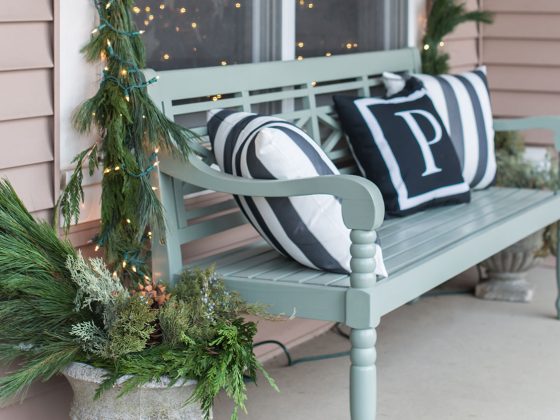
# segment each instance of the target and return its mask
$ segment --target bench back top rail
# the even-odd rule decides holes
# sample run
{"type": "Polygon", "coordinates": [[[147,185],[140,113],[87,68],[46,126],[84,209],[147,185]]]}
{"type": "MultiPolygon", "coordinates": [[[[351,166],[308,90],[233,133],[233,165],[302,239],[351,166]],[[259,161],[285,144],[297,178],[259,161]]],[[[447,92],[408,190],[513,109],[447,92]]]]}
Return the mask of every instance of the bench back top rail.
{"type": "MultiPolygon", "coordinates": [[[[357,170],[334,112],[332,98],[333,94],[371,95],[381,83],[380,76],[385,71],[396,72],[419,71],[420,65],[419,53],[416,49],[408,48],[399,50],[383,51],[304,59],[300,61],[269,62],[158,72],[159,82],[148,87],[151,97],[169,119],[176,121],[200,135],[200,146],[197,150],[208,164],[214,164],[213,154],[207,148],[206,114],[208,110],[224,108],[248,112],[258,112],[283,118],[304,129],[322,148],[337,166],[342,173],[355,174],[357,170]]],[[[170,231],[175,230],[181,244],[188,243],[241,226],[247,223],[229,196],[218,194],[211,195],[195,186],[174,181],[173,189],[177,226],[167,226],[170,231]]],[[[145,73],[147,78],[155,77],[155,72],[149,70],[145,73]]]]}

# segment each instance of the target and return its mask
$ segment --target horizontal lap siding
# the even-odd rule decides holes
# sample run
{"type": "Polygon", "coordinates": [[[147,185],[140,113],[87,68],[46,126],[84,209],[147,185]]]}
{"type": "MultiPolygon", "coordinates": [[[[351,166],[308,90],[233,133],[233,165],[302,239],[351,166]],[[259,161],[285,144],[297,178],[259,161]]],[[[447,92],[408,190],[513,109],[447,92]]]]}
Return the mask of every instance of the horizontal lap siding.
{"type": "Polygon", "coordinates": [[[9,4],[3,4],[3,6],[0,10],[0,22],[20,22],[39,21],[43,22],[48,21],[53,21],[54,12],[52,0],[14,0],[9,2],[9,4]]]}
{"type": "MultiPolygon", "coordinates": [[[[15,0],[5,2],[0,9],[0,148],[0,177],[9,179],[24,202],[37,218],[51,220],[54,201],[57,194],[58,162],[54,119],[55,107],[55,11],[53,0],[15,0]]],[[[62,377],[57,377],[47,383],[36,383],[30,389],[23,404],[18,402],[0,409],[0,420],[49,419],[68,417],[69,405],[72,395],[67,383],[62,377]]]]}
{"type": "Polygon", "coordinates": [[[54,22],[53,0],[17,0],[0,9],[0,91],[0,146],[4,152],[0,157],[0,176],[10,180],[27,206],[37,217],[50,218],[57,192],[56,171],[57,162],[55,142],[55,125],[54,121],[55,103],[54,85],[55,81],[54,22]]]}
{"type": "Polygon", "coordinates": [[[53,71],[50,69],[34,69],[35,70],[0,71],[0,89],[3,93],[0,103],[0,121],[7,121],[45,116],[52,117],[54,112],[53,95],[53,71]]]}
{"type": "Polygon", "coordinates": [[[0,67],[4,70],[11,70],[41,68],[53,68],[52,20],[47,22],[5,22],[0,24],[0,53],[0,67]]]}
{"type": "Polygon", "coordinates": [[[538,14],[549,13],[560,13],[560,3],[556,0],[484,0],[484,5],[485,9],[498,13],[502,12],[511,13],[538,14]]]}
{"type": "MultiPolygon", "coordinates": [[[[457,27],[454,32],[447,36],[444,41],[445,41],[444,51],[448,53],[450,57],[449,63],[451,73],[458,73],[471,70],[478,66],[479,62],[479,34],[478,25],[472,22],[468,22],[457,27]]],[[[466,0],[466,5],[468,10],[478,10],[478,0],[466,0]]]]}
{"type": "MultiPolygon", "coordinates": [[[[492,90],[494,112],[497,116],[508,117],[519,117],[543,114],[560,114],[560,87],[558,83],[560,72],[560,0],[484,0],[484,8],[495,13],[494,24],[483,26],[483,61],[488,67],[490,85],[492,90]]],[[[548,143],[552,137],[541,132],[532,134],[529,138],[531,142],[548,143]]]]}

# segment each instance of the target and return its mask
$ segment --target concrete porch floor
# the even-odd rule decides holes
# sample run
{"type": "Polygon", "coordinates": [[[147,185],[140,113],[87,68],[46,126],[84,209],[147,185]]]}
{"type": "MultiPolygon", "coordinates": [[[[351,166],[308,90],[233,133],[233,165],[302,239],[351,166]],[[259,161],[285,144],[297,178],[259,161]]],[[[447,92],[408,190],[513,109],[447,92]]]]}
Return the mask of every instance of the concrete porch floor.
{"type": "MultiPolygon", "coordinates": [[[[383,318],[378,333],[379,418],[394,420],[465,420],[469,419],[492,420],[560,420],[560,322],[554,319],[554,302],[556,295],[554,269],[548,265],[532,269],[530,277],[536,287],[536,297],[530,305],[482,301],[466,294],[423,298],[417,303],[403,307],[383,318]]],[[[262,382],[259,387],[249,386],[248,414],[239,417],[248,420],[348,420],[348,358],[307,363],[285,368],[285,358],[279,356],[266,364],[281,389],[280,395],[262,382]]],[[[294,349],[293,358],[349,350],[349,344],[346,339],[331,331],[294,349]]],[[[471,286],[476,282],[476,272],[472,270],[445,285],[443,289],[459,289],[471,286]]],[[[215,420],[229,420],[229,403],[221,397],[215,408],[215,420]]]]}

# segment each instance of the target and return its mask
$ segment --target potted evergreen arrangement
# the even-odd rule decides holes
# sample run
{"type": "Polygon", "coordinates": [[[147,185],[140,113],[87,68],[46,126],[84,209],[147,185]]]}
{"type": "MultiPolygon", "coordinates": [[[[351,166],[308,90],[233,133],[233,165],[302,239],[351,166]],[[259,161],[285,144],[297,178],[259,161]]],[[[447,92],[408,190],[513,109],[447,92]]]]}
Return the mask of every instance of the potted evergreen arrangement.
{"type": "Polygon", "coordinates": [[[93,0],[99,18],[82,52],[90,63],[103,63],[99,91],[76,111],[73,123],[78,132],[93,134],[97,141],[74,158],[75,169],[57,204],[55,227],[59,224],[58,211],[66,228],[77,221],[84,196],[82,182],[85,171],[102,174],[101,229],[94,241],[97,251],[104,251],[105,259],[85,259],[48,224],[34,221],[7,181],[0,182],[0,333],[0,363],[11,366],[11,371],[0,379],[0,402],[22,393],[37,379],[46,380],[61,372],[67,377],[74,391],[71,417],[76,420],[103,419],[210,419],[214,397],[222,390],[234,401],[233,419],[237,419],[239,409],[245,409],[246,380],[254,380],[261,371],[271,385],[275,386],[254,355],[252,346],[257,325],[244,320],[243,313],[264,314],[263,308],[245,303],[238,294],[227,291],[223,282],[212,270],[184,272],[176,284],[168,285],[153,281],[150,268],[151,229],[157,230],[164,242],[164,211],[151,176],[157,172],[159,151],[185,159],[195,144],[195,135],[167,118],[148,96],[147,89],[157,78],[147,80],[142,72],[145,62],[141,31],[137,29],[132,18],[135,0],[93,0]]]}
{"type": "Polygon", "coordinates": [[[262,372],[271,385],[275,386],[254,355],[252,346],[256,325],[243,319],[242,313],[263,314],[263,308],[246,304],[237,294],[226,290],[222,281],[212,270],[185,272],[173,287],[155,283],[148,278],[134,287],[127,288],[114,273],[109,271],[101,259],[86,260],[67,241],[59,239],[52,226],[34,220],[7,181],[1,181],[0,187],[0,355],[2,365],[11,365],[11,371],[0,379],[0,400],[4,401],[25,391],[36,379],[46,380],[61,372],[70,380],[75,393],[71,416],[75,420],[104,419],[210,419],[214,397],[223,389],[236,405],[231,417],[236,420],[238,409],[245,409],[246,391],[245,379],[255,380],[258,372],[262,372]]]}
{"type": "MultiPolygon", "coordinates": [[[[533,287],[526,278],[527,271],[535,265],[540,259],[549,255],[551,251],[556,252],[551,248],[555,242],[552,237],[556,229],[551,226],[529,236],[486,260],[481,264],[486,269],[488,280],[478,284],[475,291],[476,297],[492,300],[500,300],[516,302],[527,302],[531,301],[534,291],[533,287]]],[[[538,165],[528,161],[524,157],[525,148],[522,136],[515,132],[498,132],[495,141],[497,165],[497,172],[496,185],[506,187],[554,190],[559,188],[558,170],[552,158],[547,157],[546,161],[538,165]]]]}

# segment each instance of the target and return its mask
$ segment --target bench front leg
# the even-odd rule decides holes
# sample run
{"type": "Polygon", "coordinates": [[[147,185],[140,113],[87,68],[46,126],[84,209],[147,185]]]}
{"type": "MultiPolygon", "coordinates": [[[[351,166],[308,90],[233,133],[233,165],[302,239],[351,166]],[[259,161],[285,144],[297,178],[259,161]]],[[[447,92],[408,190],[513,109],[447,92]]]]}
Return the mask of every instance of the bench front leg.
{"type": "Polygon", "coordinates": [[[351,341],[352,345],[351,356],[350,387],[350,408],[352,420],[375,420],[377,407],[377,381],[376,358],[376,330],[373,328],[369,329],[352,329],[351,336],[351,341]]]}
{"type": "MultiPolygon", "coordinates": [[[[375,328],[379,322],[379,317],[368,317],[373,321],[368,323],[370,328],[352,328],[351,335],[351,341],[352,345],[351,354],[350,383],[350,408],[352,420],[372,420],[376,419],[377,399],[376,344],[377,337],[375,328]]],[[[376,235],[375,231],[352,230],[351,235],[352,244],[351,249],[351,267],[352,271],[350,279],[352,292],[357,297],[356,292],[370,290],[374,287],[376,281],[375,268],[375,243],[376,235]]],[[[346,304],[353,305],[352,300],[348,300],[346,304]]],[[[373,311],[370,303],[368,310],[373,311]]],[[[369,296],[366,292],[365,296],[369,296]]]]}

